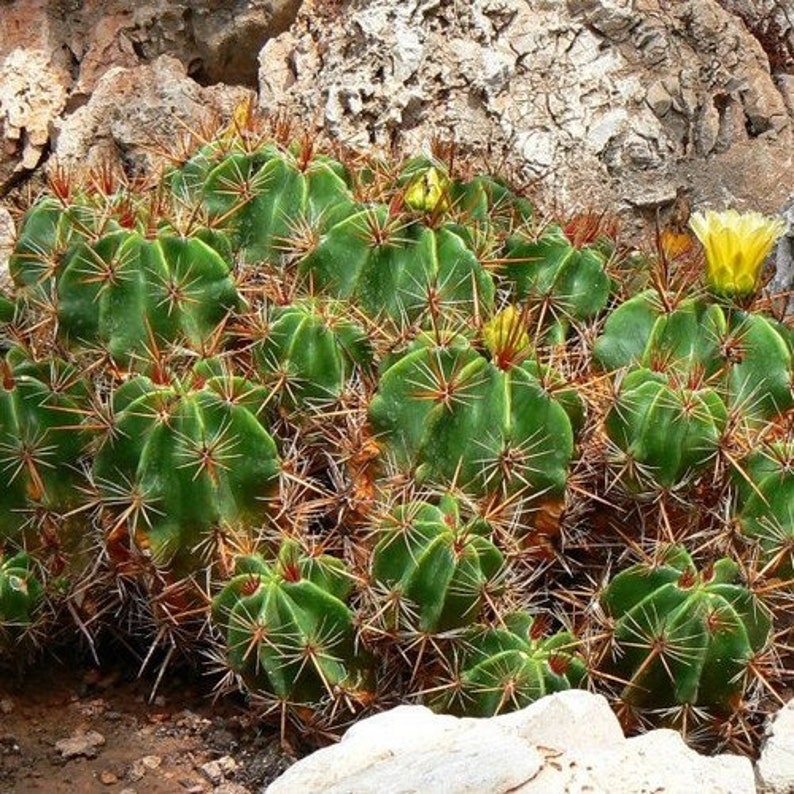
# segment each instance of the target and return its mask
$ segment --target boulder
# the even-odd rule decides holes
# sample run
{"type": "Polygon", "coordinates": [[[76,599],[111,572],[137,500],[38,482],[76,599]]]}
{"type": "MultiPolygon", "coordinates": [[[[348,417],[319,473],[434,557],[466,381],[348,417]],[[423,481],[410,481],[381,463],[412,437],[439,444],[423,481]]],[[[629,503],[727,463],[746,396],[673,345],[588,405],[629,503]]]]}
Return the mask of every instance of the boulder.
{"type": "MultiPolygon", "coordinates": [[[[124,0],[67,2],[28,1],[3,3],[0,18],[0,197],[40,164],[48,152],[52,130],[67,128],[72,138],[68,153],[77,153],[72,127],[85,122],[85,113],[67,121],[99,91],[103,94],[93,105],[106,107],[108,90],[125,93],[119,85],[129,74],[164,81],[162,86],[139,83],[149,102],[155,94],[167,94],[174,85],[174,69],[158,68],[155,64],[163,54],[178,61],[182,78],[190,75],[201,87],[216,84],[254,88],[257,84],[257,54],[266,41],[289,28],[302,0],[201,0],[197,2],[153,0],[132,4],[124,0]]],[[[134,123],[152,122],[152,130],[140,129],[137,137],[156,136],[169,118],[178,127],[168,99],[153,115],[141,114],[141,102],[133,103],[134,123]]],[[[176,118],[185,122],[184,111],[198,93],[183,80],[181,84],[190,96],[177,102],[176,118]]],[[[129,146],[124,136],[110,146],[100,143],[99,148],[118,157],[114,144],[124,152],[129,146]]],[[[207,110],[213,113],[224,88],[217,88],[207,110]]],[[[84,144],[84,151],[92,157],[95,146],[84,144]]],[[[113,109],[118,124],[119,109],[113,109]]]]}
{"type": "Polygon", "coordinates": [[[338,744],[320,750],[295,764],[266,789],[266,794],[381,794],[386,791],[407,794],[442,791],[452,794],[508,794],[561,794],[572,791],[586,791],[595,794],[635,794],[644,790],[676,794],[707,792],[711,794],[750,794],[755,792],[753,769],[749,759],[728,755],[705,758],[686,746],[678,733],[660,729],[626,740],[605,698],[577,689],[545,697],[521,711],[489,719],[458,718],[435,714],[422,706],[402,706],[364,720],[351,727],[338,744]]]}
{"type": "Polygon", "coordinates": [[[794,789],[794,700],[790,700],[769,722],[759,758],[756,764],[756,773],[761,794],[790,794],[794,789]]]}
{"type": "Polygon", "coordinates": [[[767,52],[737,11],[713,0],[645,0],[641,3],[624,0],[474,0],[470,3],[441,3],[424,0],[360,0],[342,5],[335,17],[321,16],[316,3],[305,3],[290,31],[268,41],[260,54],[259,86],[262,106],[294,116],[356,147],[423,149],[435,135],[458,143],[460,150],[511,166],[548,208],[608,207],[653,218],[657,209],[673,202],[678,188],[689,188],[696,204],[733,205],[772,212],[784,204],[794,180],[790,90],[784,74],[773,74],[767,52]]]}
{"type": "Polygon", "coordinates": [[[105,73],[99,80],[90,98],[82,107],[54,122],[52,150],[60,165],[95,166],[108,162],[119,164],[130,174],[146,173],[166,159],[180,137],[192,131],[199,131],[214,119],[230,117],[234,106],[251,93],[247,88],[222,85],[203,87],[189,77],[182,62],[168,56],[161,56],[151,63],[130,68],[116,67],[105,73]]]}

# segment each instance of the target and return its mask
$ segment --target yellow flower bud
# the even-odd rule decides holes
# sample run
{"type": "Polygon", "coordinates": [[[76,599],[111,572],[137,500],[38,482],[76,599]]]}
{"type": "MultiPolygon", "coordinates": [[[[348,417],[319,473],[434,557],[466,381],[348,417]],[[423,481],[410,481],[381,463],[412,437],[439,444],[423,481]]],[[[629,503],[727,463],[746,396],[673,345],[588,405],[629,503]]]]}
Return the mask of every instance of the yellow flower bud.
{"type": "Polygon", "coordinates": [[[411,180],[406,189],[404,197],[405,204],[412,209],[424,212],[432,212],[436,210],[448,210],[448,193],[450,181],[440,170],[434,167],[430,167],[419,174],[411,180]]]}
{"type": "Polygon", "coordinates": [[[526,329],[525,318],[514,306],[507,306],[483,326],[482,333],[483,342],[490,353],[495,363],[502,369],[506,369],[513,365],[525,356],[530,346],[530,339],[526,329]]]}
{"type": "Polygon", "coordinates": [[[787,229],[785,222],[777,218],[770,218],[756,212],[740,213],[735,210],[716,212],[708,211],[693,213],[690,219],[690,226],[704,247],[706,259],[706,281],[714,293],[729,297],[743,297],[751,295],[758,289],[762,267],[775,242],[787,229]]]}

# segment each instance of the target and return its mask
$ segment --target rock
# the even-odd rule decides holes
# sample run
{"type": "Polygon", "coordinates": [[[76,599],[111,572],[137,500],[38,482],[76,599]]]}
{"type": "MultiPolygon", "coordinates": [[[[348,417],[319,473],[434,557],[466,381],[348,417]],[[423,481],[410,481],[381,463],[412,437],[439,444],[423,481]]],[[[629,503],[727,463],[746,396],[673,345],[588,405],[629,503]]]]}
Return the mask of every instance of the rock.
{"type": "Polygon", "coordinates": [[[320,791],[331,794],[354,791],[358,794],[398,791],[405,794],[442,790],[450,794],[512,792],[524,794],[554,794],[578,790],[600,794],[634,794],[641,791],[663,791],[667,794],[690,794],[695,791],[716,794],[750,794],[755,792],[753,769],[749,759],[733,756],[702,757],[686,746],[678,733],[660,729],[626,741],[605,698],[578,689],[547,697],[521,711],[489,719],[464,719],[434,714],[422,706],[402,706],[362,721],[349,729],[338,745],[322,749],[298,762],[267,788],[267,794],[307,794],[320,791]]]}
{"type": "Polygon", "coordinates": [[[83,106],[55,123],[53,150],[60,164],[90,166],[109,162],[122,165],[128,172],[139,173],[151,170],[158,161],[157,149],[161,148],[163,159],[178,137],[180,130],[197,130],[214,118],[228,118],[236,104],[251,94],[247,89],[228,87],[204,88],[187,76],[184,66],[177,59],[162,56],[149,65],[127,69],[118,67],[110,70],[99,81],[89,101],[83,106]]]}
{"type": "Polygon", "coordinates": [[[779,213],[788,224],[788,229],[778,242],[775,254],[775,273],[769,285],[770,291],[774,293],[788,292],[790,296],[788,301],[787,312],[790,313],[794,312],[794,196],[792,196],[779,213]]]}
{"type": "Polygon", "coordinates": [[[767,724],[766,735],[756,767],[759,789],[764,794],[790,794],[794,789],[794,700],[790,700],[767,724]]]}
{"type": "Polygon", "coordinates": [[[105,744],[105,737],[94,730],[85,732],[78,732],[67,739],[58,741],[55,745],[56,749],[64,759],[70,759],[80,757],[93,758],[97,756],[100,748],[105,744]]]}
{"type": "Polygon", "coordinates": [[[240,784],[232,782],[224,782],[219,785],[214,787],[212,791],[215,794],[251,794],[250,790],[244,786],[240,784]]]}
{"type": "Polygon", "coordinates": [[[0,125],[2,136],[4,159],[12,165],[0,170],[0,179],[5,172],[5,180],[13,171],[34,169],[38,164],[49,139],[49,127],[65,108],[67,99],[68,74],[51,63],[49,53],[43,50],[16,48],[0,58],[0,125]]]}
{"type": "MultiPolygon", "coordinates": [[[[256,87],[259,49],[271,38],[287,30],[296,15],[302,0],[209,0],[174,2],[151,0],[130,4],[124,0],[65,2],[26,1],[18,3],[3,3],[0,18],[0,195],[17,176],[36,167],[45,154],[54,122],[84,106],[101,84],[104,77],[115,70],[130,70],[135,74],[164,79],[168,76],[156,72],[135,72],[139,67],[155,63],[163,54],[178,60],[183,71],[205,86],[223,82],[230,85],[256,87]]],[[[201,98],[211,99],[209,110],[213,112],[224,88],[215,88],[201,98]]],[[[162,107],[160,119],[168,119],[169,107],[162,107]]],[[[138,137],[146,137],[146,129],[139,130],[138,137]]],[[[139,83],[154,92],[155,86],[139,83]]]]}
{"type": "Polygon", "coordinates": [[[743,20],[752,34],[757,39],[769,58],[772,73],[791,72],[794,67],[794,16],[790,0],[719,0],[720,5],[743,20]]]}
{"type": "Polygon", "coordinates": [[[714,0],[664,1],[582,0],[554,3],[543,0],[480,0],[470,3],[364,0],[342,6],[335,18],[320,17],[313,2],[303,6],[292,29],[267,43],[260,54],[259,84],[262,106],[313,124],[354,147],[423,149],[434,136],[456,141],[463,153],[490,153],[530,180],[541,203],[566,208],[604,206],[631,214],[645,202],[636,185],[649,185],[655,202],[681,185],[690,189],[695,204],[750,206],[769,213],[781,205],[794,178],[792,116],[784,94],[789,84],[772,73],[765,48],[743,23],[744,13],[714,0]]]}
{"type": "Polygon", "coordinates": [[[617,718],[603,697],[571,689],[551,697],[544,697],[523,709],[495,717],[492,721],[504,730],[522,739],[526,744],[553,748],[563,752],[575,752],[582,742],[592,751],[620,748],[625,740],[617,718]]]}
{"type": "Polygon", "coordinates": [[[201,765],[199,770],[209,782],[216,786],[224,782],[227,777],[233,775],[237,768],[237,763],[231,756],[224,756],[201,765]]]}

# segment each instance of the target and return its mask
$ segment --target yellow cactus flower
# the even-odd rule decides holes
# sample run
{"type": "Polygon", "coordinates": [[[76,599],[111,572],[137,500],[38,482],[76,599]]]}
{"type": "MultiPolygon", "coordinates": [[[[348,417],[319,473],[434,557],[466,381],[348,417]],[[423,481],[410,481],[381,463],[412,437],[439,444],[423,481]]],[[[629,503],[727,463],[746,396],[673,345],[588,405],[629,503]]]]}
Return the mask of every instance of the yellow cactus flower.
{"type": "Polygon", "coordinates": [[[694,213],[690,219],[690,226],[704,247],[706,258],[706,277],[708,285],[715,293],[730,297],[743,297],[751,295],[758,289],[762,267],[775,242],[788,228],[781,219],[767,217],[757,212],[740,213],[733,209],[722,212],[707,211],[694,213]]]}
{"type": "Polygon", "coordinates": [[[405,203],[409,208],[425,212],[432,212],[438,209],[442,211],[448,209],[448,195],[450,180],[437,167],[430,167],[420,173],[408,184],[404,196],[405,203]]]}
{"type": "Polygon", "coordinates": [[[506,306],[482,327],[482,339],[497,366],[502,369],[507,369],[525,357],[530,347],[530,339],[526,329],[526,321],[523,315],[514,306],[506,306]]]}

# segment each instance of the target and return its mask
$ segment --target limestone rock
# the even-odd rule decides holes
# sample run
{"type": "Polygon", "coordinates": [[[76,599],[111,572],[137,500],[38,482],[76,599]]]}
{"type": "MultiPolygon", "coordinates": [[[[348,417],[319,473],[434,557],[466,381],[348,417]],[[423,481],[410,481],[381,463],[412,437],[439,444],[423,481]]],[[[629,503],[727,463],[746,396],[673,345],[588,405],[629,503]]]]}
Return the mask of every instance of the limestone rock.
{"type": "Polygon", "coordinates": [[[440,3],[423,0],[361,0],[343,5],[334,19],[318,18],[314,2],[305,4],[291,30],[267,43],[260,54],[259,82],[262,107],[294,115],[355,147],[400,145],[411,151],[424,148],[435,135],[457,141],[463,152],[485,153],[502,158],[532,183],[542,203],[571,209],[593,205],[652,211],[672,200],[678,187],[690,187],[696,204],[749,206],[768,212],[781,206],[794,179],[792,116],[783,93],[786,80],[773,77],[766,51],[737,12],[714,0],[642,0],[569,0],[565,3],[542,0],[474,0],[470,3],[440,3]]]}
{"type": "MultiPolygon", "coordinates": [[[[253,88],[257,82],[257,54],[267,40],[288,29],[302,0],[202,0],[198,2],[155,0],[131,3],[125,0],[66,2],[27,0],[23,2],[3,2],[0,14],[0,195],[15,177],[36,167],[46,152],[54,122],[64,127],[63,114],[72,114],[88,102],[95,90],[108,91],[107,75],[129,74],[139,67],[153,65],[164,54],[179,61],[183,72],[205,87],[217,83],[253,88]]],[[[155,68],[153,72],[139,72],[150,78],[172,80],[168,72],[155,68]]],[[[170,112],[167,104],[160,114],[153,132],[157,133],[170,112]]],[[[213,109],[222,89],[217,89],[209,110],[213,109]]],[[[156,92],[158,88],[141,83],[143,90],[156,92]]],[[[195,97],[195,90],[183,83],[187,92],[195,97]]],[[[183,104],[193,101],[188,96],[183,104]]]]}
{"type": "Polygon", "coordinates": [[[397,791],[406,792],[453,791],[479,794],[483,792],[515,790],[538,773],[544,764],[541,755],[526,745],[522,739],[492,723],[435,715],[428,709],[418,706],[402,706],[362,721],[350,728],[340,743],[320,750],[295,765],[267,788],[268,794],[298,794],[311,791],[322,791],[331,794],[353,791],[363,794],[397,791]],[[453,780],[458,788],[449,788],[453,780]]]}
{"type": "Polygon", "coordinates": [[[0,129],[5,157],[13,161],[15,169],[34,169],[38,164],[49,138],[49,126],[65,108],[67,97],[68,75],[51,63],[50,54],[44,50],[16,48],[0,59],[0,129]]]}
{"type": "Polygon", "coordinates": [[[794,791],[794,700],[791,700],[773,717],[767,727],[767,733],[756,768],[760,791],[764,794],[787,794],[794,791]]]}
{"type": "Polygon", "coordinates": [[[518,792],[525,794],[558,794],[583,790],[595,794],[634,794],[641,791],[662,791],[668,794],[690,794],[695,791],[713,794],[750,794],[756,790],[750,760],[732,756],[702,757],[685,745],[679,734],[664,729],[626,740],[605,698],[576,689],[547,697],[520,711],[490,719],[460,719],[446,715],[436,715],[421,706],[402,706],[360,722],[349,729],[339,744],[320,750],[297,763],[267,788],[267,794],[325,794],[398,792],[409,794],[432,791],[487,794],[518,792]]]}
{"type": "Polygon", "coordinates": [[[719,0],[722,7],[740,17],[765,50],[769,59],[772,73],[794,72],[794,3],[790,0],[719,0]]]}
{"type": "Polygon", "coordinates": [[[214,117],[228,118],[234,106],[250,93],[247,89],[236,87],[203,87],[188,77],[184,67],[178,60],[162,55],[151,64],[128,68],[116,67],[103,75],[87,103],[55,123],[53,151],[59,162],[68,165],[91,166],[107,161],[121,163],[128,172],[143,172],[155,165],[158,147],[167,150],[183,131],[199,129],[214,117]]]}

